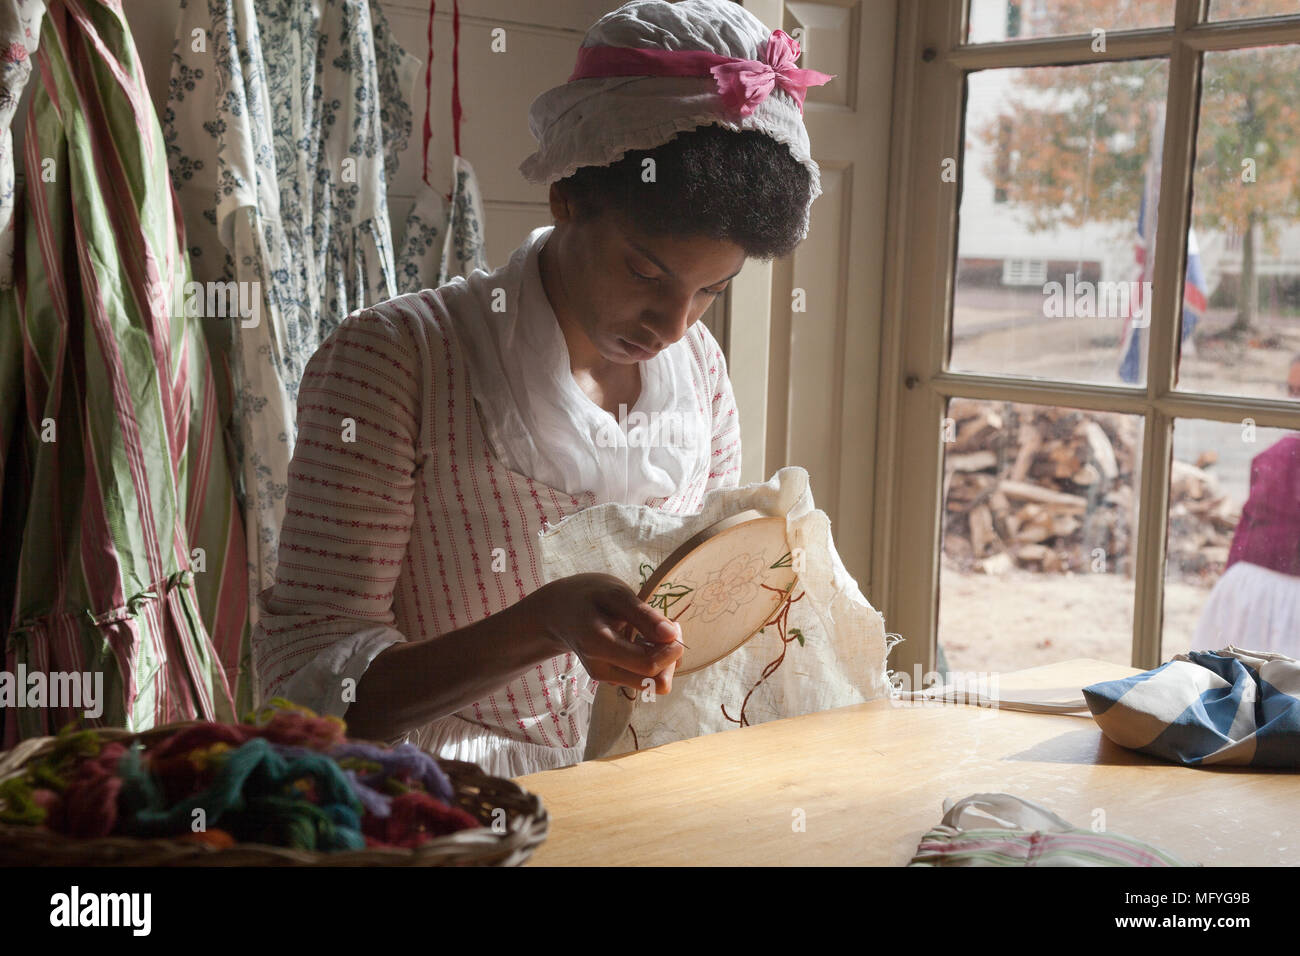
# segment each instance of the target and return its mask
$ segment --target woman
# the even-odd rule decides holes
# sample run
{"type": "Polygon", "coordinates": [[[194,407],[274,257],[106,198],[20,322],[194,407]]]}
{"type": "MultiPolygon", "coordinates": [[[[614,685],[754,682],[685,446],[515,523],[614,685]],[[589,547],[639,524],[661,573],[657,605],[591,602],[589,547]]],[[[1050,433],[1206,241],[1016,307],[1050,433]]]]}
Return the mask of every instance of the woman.
{"type": "Polygon", "coordinates": [[[735,405],[721,350],[699,318],[748,258],[785,256],[806,235],[809,207],[821,190],[802,120],[803,90],[830,77],[793,67],[797,45],[727,0],[636,0],[603,17],[588,31],[573,79],[537,98],[529,118],[540,149],[520,167],[531,181],[548,184],[553,226],[534,229],[505,266],[354,313],[323,343],[306,368],[298,401],[298,430],[274,587],[264,590],[254,645],[259,697],[284,696],[346,719],[354,736],[410,742],[508,777],[580,761],[595,680],[638,687],[648,677],[666,694],[682,649],[677,628],[614,576],[586,573],[543,584],[534,539],[539,531],[577,510],[610,500],[692,514],[710,489],[738,485],[740,450],[735,405]],[[669,419],[679,428],[646,429],[632,412],[669,419]]]}
{"type": "Polygon", "coordinates": [[[1231,646],[1300,657],[1300,433],[1289,434],[1255,457],[1252,463],[1250,493],[1235,532],[1225,570],[1213,588],[1198,622],[1194,648],[1211,650],[1231,646]]]}

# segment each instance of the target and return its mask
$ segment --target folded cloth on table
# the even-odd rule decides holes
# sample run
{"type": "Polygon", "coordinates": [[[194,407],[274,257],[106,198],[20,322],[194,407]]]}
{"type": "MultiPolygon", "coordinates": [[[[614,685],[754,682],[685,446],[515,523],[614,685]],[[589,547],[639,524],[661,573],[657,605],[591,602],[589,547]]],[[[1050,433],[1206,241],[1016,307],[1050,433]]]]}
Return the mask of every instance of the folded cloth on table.
{"type": "Polygon", "coordinates": [[[1123,834],[1078,828],[1035,802],[1006,793],[982,793],[969,796],[960,801],[945,800],[943,821],[923,836],[909,866],[1133,866],[1156,867],[1195,865],[1142,841],[1123,834]]]}
{"type": "Polygon", "coordinates": [[[1084,698],[1103,733],[1118,745],[1189,766],[1222,765],[1300,768],[1300,662],[1284,655],[1229,646],[1216,652],[1198,651],[1180,654],[1158,668],[1126,678],[1094,684],[1083,689],[1084,698]]]}

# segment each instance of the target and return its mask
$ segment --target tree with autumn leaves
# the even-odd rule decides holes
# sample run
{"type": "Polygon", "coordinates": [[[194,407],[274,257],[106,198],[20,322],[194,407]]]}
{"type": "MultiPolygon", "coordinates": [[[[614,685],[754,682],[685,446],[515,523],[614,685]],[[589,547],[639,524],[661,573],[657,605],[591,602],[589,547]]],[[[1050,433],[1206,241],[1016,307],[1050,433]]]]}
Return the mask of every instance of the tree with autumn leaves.
{"type": "MultiPolygon", "coordinates": [[[[1150,156],[1158,163],[1162,145],[1151,138],[1161,135],[1168,74],[1166,59],[1151,59],[1017,70],[1015,88],[1008,92],[994,115],[972,132],[990,148],[985,174],[1033,232],[1105,221],[1135,225],[1150,156]]],[[[1224,335],[1239,339],[1250,333],[1258,310],[1257,263],[1261,250],[1276,251],[1281,225],[1300,222],[1300,46],[1278,46],[1205,54],[1196,142],[1192,227],[1199,232],[1219,231],[1240,236],[1242,259],[1236,318],[1224,335]]],[[[1080,48],[1090,52],[1098,41],[1088,24],[1098,19],[1095,5],[1084,0],[1054,0],[1048,5],[1025,5],[1021,17],[1038,16],[1048,22],[1025,22],[1024,36],[1082,32],[1080,48]]],[[[1133,26],[1157,25],[1151,4],[1135,8],[1133,26]]]]}
{"type": "Polygon", "coordinates": [[[1194,183],[1193,225],[1198,229],[1239,230],[1242,243],[1242,269],[1236,320],[1228,332],[1239,337],[1249,331],[1258,309],[1257,255],[1261,247],[1276,252],[1280,225],[1300,220],[1300,47],[1283,46],[1206,54],[1203,75],[1194,183]]]}

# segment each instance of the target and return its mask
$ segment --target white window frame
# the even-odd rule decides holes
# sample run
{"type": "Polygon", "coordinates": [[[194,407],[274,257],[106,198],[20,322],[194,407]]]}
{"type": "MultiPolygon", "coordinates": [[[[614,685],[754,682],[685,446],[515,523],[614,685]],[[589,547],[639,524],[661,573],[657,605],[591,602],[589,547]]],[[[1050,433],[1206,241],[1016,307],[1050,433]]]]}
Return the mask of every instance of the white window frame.
{"type": "Polygon", "coordinates": [[[1177,0],[1172,27],[1107,31],[1105,52],[1092,52],[1092,36],[1052,37],[963,45],[967,0],[924,0],[899,4],[889,234],[897,238],[887,263],[876,512],[878,533],[873,543],[877,601],[891,630],[906,639],[891,654],[891,666],[908,673],[933,670],[936,664],[943,452],[941,427],[947,400],[954,397],[1060,406],[1141,416],[1144,422],[1137,535],[1132,665],[1146,670],[1160,664],[1172,432],[1175,418],[1197,418],[1238,423],[1249,417],[1260,427],[1300,429],[1300,414],[1294,402],[1175,390],[1175,362],[1181,306],[1181,293],[1189,221],[1201,60],[1204,52],[1300,42],[1300,15],[1253,20],[1207,22],[1207,0],[1177,0]],[[941,181],[942,160],[956,157],[961,178],[964,77],[970,70],[1114,61],[1153,55],[1168,57],[1169,79],[1146,382],[1143,387],[1054,382],[951,371],[944,369],[950,335],[959,184],[941,181]]]}

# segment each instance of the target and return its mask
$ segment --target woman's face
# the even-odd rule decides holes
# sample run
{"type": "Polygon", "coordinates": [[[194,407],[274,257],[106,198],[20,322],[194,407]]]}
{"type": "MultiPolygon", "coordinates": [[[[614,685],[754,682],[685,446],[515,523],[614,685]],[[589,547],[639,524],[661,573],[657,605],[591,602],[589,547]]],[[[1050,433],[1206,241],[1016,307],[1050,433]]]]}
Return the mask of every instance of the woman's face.
{"type": "Polygon", "coordinates": [[[578,222],[559,188],[553,185],[550,204],[557,224],[543,249],[541,270],[549,299],[563,328],[582,332],[591,347],[580,350],[584,359],[627,365],[646,360],[681,338],[742,268],[746,257],[742,248],[734,243],[701,237],[650,237],[621,215],[608,211],[590,221],[578,222]]]}

